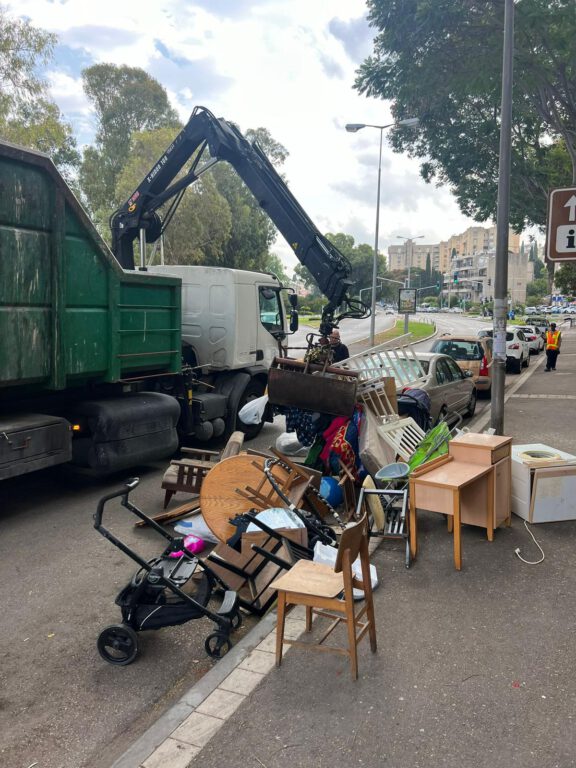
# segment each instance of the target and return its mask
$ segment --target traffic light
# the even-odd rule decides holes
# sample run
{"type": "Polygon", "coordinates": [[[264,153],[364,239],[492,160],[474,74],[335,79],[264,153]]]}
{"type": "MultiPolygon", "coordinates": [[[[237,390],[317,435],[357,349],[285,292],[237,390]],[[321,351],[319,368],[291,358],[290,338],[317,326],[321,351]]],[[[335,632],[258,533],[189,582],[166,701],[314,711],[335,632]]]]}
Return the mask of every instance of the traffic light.
{"type": "Polygon", "coordinates": [[[488,278],[488,286],[491,286],[492,282],[491,278],[488,278]]]}
{"type": "Polygon", "coordinates": [[[459,273],[455,272],[453,274],[453,281],[456,285],[458,282],[458,274],[459,273]]]}

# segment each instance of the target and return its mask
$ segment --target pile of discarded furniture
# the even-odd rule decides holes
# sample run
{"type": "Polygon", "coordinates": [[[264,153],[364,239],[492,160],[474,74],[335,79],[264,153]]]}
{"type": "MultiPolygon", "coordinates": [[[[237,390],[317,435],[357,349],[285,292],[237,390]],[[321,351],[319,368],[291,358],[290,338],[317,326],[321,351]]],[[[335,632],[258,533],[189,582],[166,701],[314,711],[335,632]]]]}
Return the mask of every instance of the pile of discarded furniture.
{"type": "Polygon", "coordinates": [[[129,501],[129,489],[115,494],[139,518],[138,525],[150,525],[169,542],[159,558],[146,562],[117,540],[100,523],[98,530],[140,565],[139,573],[118,597],[124,623],[104,630],[98,644],[102,656],[113,663],[128,663],[135,657],[135,632],[154,627],[154,615],[160,627],[202,616],[212,619],[217,628],[206,640],[206,652],[218,658],[230,645],[230,634],[241,622],[241,611],[263,616],[278,600],[277,663],[281,663],[286,611],[293,605],[305,605],[307,630],[311,628],[314,614],[333,619],[320,639],[319,647],[347,654],[353,679],[358,675],[356,644],[367,634],[372,651],[376,650],[371,571],[367,552],[370,537],[403,541],[407,568],[417,553],[417,514],[420,509],[443,514],[454,541],[454,567],[462,568],[461,524],[483,526],[490,541],[497,526],[510,523],[510,438],[461,433],[443,421],[432,427],[426,393],[417,387],[426,376],[410,346],[385,344],[333,365],[278,358],[270,372],[268,395],[271,404],[286,414],[286,422],[306,436],[310,450],[302,463],[273,448],[266,453],[245,449],[243,432],[234,432],[221,452],[183,448],[181,458],[172,461],[163,475],[164,511],[151,520],[129,501]],[[205,529],[214,545],[207,551],[188,549],[187,537],[170,536],[162,526],[183,519],[176,529],[191,525],[193,545],[205,529]],[[346,649],[323,645],[335,627],[343,622],[348,626],[346,649]],[[207,605],[213,591],[223,594],[221,606],[214,610],[207,605]],[[358,588],[364,604],[357,610],[354,606],[358,588]],[[194,597],[185,596],[188,582],[194,585],[194,597]],[[181,504],[169,508],[176,493],[181,504]]]}

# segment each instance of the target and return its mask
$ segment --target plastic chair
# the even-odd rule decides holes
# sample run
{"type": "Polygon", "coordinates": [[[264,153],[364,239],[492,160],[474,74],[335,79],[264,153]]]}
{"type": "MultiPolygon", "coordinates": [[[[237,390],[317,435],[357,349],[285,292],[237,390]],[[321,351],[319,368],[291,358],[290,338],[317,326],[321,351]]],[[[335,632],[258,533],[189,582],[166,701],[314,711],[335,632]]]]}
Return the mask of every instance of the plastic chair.
{"type": "Polygon", "coordinates": [[[288,643],[309,650],[334,652],[348,656],[352,678],[357,680],[358,674],[357,645],[364,635],[368,632],[372,652],[376,652],[377,648],[373,601],[368,552],[368,528],[366,514],[358,522],[346,528],[341,537],[334,570],[328,565],[300,559],[292,569],[275,580],[270,586],[278,590],[278,613],[276,643],[276,665],[281,666],[283,644],[288,643]],[[286,609],[295,605],[306,605],[306,630],[310,631],[312,627],[312,616],[316,615],[332,619],[332,623],[316,643],[291,640],[284,638],[286,609]],[[347,625],[347,648],[328,646],[322,644],[341,621],[347,625]],[[364,590],[364,605],[356,614],[353,591],[354,587],[364,590]],[[360,556],[362,579],[354,578],[352,564],[360,556]]]}

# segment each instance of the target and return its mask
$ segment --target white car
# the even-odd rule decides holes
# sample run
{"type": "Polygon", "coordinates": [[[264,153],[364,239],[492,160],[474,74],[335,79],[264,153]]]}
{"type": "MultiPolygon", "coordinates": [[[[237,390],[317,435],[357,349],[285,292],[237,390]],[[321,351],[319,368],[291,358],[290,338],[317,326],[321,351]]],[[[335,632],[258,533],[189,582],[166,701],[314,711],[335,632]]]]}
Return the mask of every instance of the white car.
{"type": "MultiPolygon", "coordinates": [[[[506,361],[508,369],[512,372],[520,374],[522,368],[528,368],[530,360],[530,349],[529,344],[523,332],[514,326],[507,327],[506,336],[506,361]]],[[[493,329],[483,329],[479,331],[479,336],[486,336],[493,337],[493,329]]]]}
{"type": "Polygon", "coordinates": [[[532,306],[527,306],[525,310],[525,314],[528,315],[533,315],[538,314],[538,310],[536,307],[532,306]]]}
{"type": "Polygon", "coordinates": [[[542,335],[535,326],[524,325],[515,327],[522,332],[528,342],[531,355],[532,354],[538,354],[545,348],[545,343],[542,335]]]}

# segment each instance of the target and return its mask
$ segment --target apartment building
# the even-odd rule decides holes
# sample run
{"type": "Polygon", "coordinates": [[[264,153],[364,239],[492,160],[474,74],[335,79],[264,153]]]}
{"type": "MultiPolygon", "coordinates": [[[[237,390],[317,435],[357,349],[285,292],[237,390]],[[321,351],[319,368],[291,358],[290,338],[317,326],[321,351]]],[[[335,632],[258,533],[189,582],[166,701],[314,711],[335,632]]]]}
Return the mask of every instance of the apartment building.
{"type": "Polygon", "coordinates": [[[415,239],[411,239],[400,245],[391,245],[388,249],[388,262],[390,271],[399,270],[407,270],[408,267],[425,269],[428,255],[430,258],[431,269],[440,270],[440,244],[424,244],[418,243],[415,239]]]}
{"type": "MultiPolygon", "coordinates": [[[[496,250],[489,251],[460,257],[455,257],[450,260],[450,268],[444,274],[444,281],[443,298],[456,295],[461,300],[468,302],[479,302],[483,299],[491,299],[494,294],[494,287],[496,260],[496,250]]],[[[533,263],[529,261],[529,255],[527,251],[523,254],[509,250],[508,255],[508,295],[512,305],[526,303],[526,287],[533,279],[533,263]]]]}
{"type": "MultiPolygon", "coordinates": [[[[402,244],[388,246],[389,270],[406,270],[410,267],[425,269],[428,254],[432,268],[446,274],[449,270],[453,255],[459,258],[465,258],[476,254],[494,251],[496,247],[496,227],[475,226],[468,228],[465,232],[435,244],[420,243],[417,238],[407,240],[402,244]]],[[[520,247],[520,236],[509,230],[509,250],[513,253],[519,253],[520,247]]]]}

